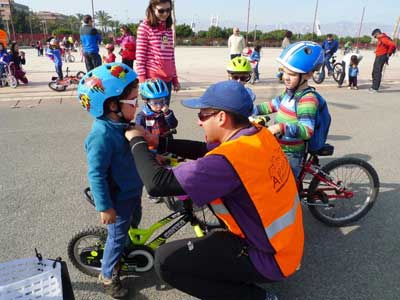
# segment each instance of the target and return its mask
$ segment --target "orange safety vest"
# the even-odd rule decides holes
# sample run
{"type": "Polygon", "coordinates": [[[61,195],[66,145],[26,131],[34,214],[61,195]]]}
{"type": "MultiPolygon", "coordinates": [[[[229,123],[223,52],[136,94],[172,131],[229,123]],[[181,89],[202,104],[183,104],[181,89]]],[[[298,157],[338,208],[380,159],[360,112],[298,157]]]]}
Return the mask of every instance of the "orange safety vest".
{"type": "MultiPolygon", "coordinates": [[[[299,266],[303,254],[304,236],[301,207],[298,196],[296,184],[288,162],[275,137],[265,128],[260,128],[259,132],[250,136],[243,136],[223,143],[205,155],[223,155],[230,163],[236,172],[253,203],[261,219],[268,240],[275,251],[274,257],[282,272],[286,277],[294,273],[299,266]]],[[[240,226],[224,205],[223,200],[219,198],[210,203],[214,211],[233,234],[246,238],[240,226]]]]}

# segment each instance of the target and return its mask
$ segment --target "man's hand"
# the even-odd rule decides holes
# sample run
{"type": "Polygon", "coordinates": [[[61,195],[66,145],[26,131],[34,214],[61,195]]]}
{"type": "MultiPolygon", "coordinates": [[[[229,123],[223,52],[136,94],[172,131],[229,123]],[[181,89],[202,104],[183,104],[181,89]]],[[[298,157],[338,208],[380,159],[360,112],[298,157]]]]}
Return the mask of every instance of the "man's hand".
{"type": "Polygon", "coordinates": [[[142,126],[138,125],[132,125],[128,127],[128,128],[125,132],[125,136],[129,142],[131,140],[135,137],[144,137],[149,146],[153,148],[157,148],[159,143],[159,136],[153,134],[148,131],[145,130],[142,126]]]}
{"type": "Polygon", "coordinates": [[[101,222],[101,223],[105,225],[112,224],[116,222],[116,212],[114,208],[109,208],[108,210],[100,212],[101,222]]]}
{"type": "Polygon", "coordinates": [[[135,137],[139,137],[138,136],[144,137],[146,133],[145,134],[145,130],[142,126],[138,125],[132,125],[128,127],[128,128],[125,132],[125,136],[129,142],[131,140],[135,137]]]}

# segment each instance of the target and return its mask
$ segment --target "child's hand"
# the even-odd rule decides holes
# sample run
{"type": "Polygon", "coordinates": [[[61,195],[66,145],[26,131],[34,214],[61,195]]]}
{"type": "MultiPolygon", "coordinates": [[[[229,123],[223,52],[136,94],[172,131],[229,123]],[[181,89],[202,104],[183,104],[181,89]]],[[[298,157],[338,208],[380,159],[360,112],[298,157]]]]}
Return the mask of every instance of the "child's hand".
{"type": "Polygon", "coordinates": [[[167,113],[169,110],[169,108],[167,104],[166,104],[161,108],[163,109],[161,109],[163,113],[167,113]]]}
{"type": "Polygon", "coordinates": [[[164,156],[157,154],[156,154],[155,158],[158,164],[163,165],[167,164],[166,163],[166,158],[164,156]]]}
{"type": "Polygon", "coordinates": [[[181,89],[181,87],[179,83],[175,83],[177,84],[174,84],[173,89],[176,93],[177,92],[181,89]]]}
{"type": "Polygon", "coordinates": [[[100,212],[101,222],[101,223],[105,225],[110,224],[112,224],[116,222],[116,212],[114,208],[109,208],[108,210],[100,212]]]}
{"type": "Polygon", "coordinates": [[[268,130],[274,135],[280,134],[281,130],[280,126],[279,124],[275,124],[273,125],[268,127],[268,130]]]}

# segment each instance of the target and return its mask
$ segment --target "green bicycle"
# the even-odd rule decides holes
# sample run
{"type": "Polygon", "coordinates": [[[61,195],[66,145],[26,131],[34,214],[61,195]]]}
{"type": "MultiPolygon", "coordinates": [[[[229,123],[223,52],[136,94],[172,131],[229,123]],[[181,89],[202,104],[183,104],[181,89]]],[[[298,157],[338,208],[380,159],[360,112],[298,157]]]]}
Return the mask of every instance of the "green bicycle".
{"type": "MultiPolygon", "coordinates": [[[[191,199],[187,199],[184,201],[179,200],[175,197],[162,197],[167,207],[174,210],[170,215],[156,222],[147,229],[130,228],[128,234],[130,241],[130,245],[126,246],[120,259],[121,271],[124,274],[142,273],[150,271],[153,267],[154,263],[154,251],[188,223],[192,226],[197,237],[202,237],[208,232],[222,227],[217,221],[209,222],[202,208],[194,208],[191,199]],[[151,239],[155,231],[174,221],[176,221],[155,238],[151,239]]],[[[107,229],[99,226],[92,226],[84,229],[75,234],[70,240],[68,244],[68,256],[73,265],[79,270],[85,274],[97,277],[101,270],[101,263],[105,244],[107,236],[107,229]]],[[[94,201],[89,188],[84,189],[85,199],[94,206],[94,201]]]]}

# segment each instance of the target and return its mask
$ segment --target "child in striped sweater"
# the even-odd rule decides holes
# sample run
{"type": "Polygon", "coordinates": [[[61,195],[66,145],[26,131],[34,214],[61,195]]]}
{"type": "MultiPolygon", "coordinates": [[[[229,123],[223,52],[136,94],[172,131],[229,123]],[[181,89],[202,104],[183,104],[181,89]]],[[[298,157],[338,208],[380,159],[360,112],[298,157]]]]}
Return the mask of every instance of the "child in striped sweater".
{"type": "Polygon", "coordinates": [[[284,74],[283,75],[285,89],[282,94],[269,101],[255,106],[254,111],[254,115],[264,115],[272,113],[276,113],[274,125],[267,127],[271,132],[278,137],[279,142],[288,159],[296,179],[301,172],[301,165],[305,150],[305,141],[309,140],[313,135],[315,123],[315,119],[318,106],[318,99],[309,86],[308,81],[312,76],[313,71],[320,67],[324,60],[323,50],[318,44],[311,42],[299,42],[290,45],[283,51],[277,60],[283,65],[284,74]]]}

